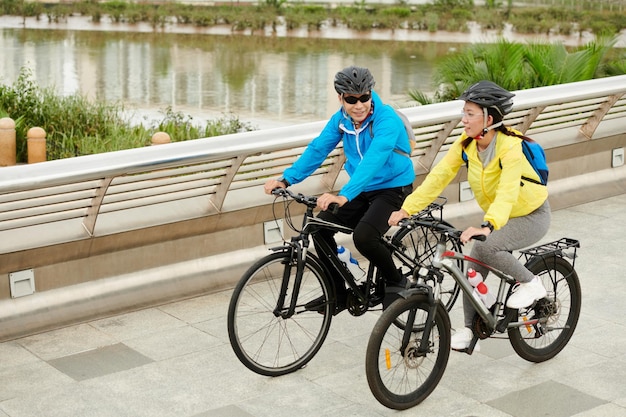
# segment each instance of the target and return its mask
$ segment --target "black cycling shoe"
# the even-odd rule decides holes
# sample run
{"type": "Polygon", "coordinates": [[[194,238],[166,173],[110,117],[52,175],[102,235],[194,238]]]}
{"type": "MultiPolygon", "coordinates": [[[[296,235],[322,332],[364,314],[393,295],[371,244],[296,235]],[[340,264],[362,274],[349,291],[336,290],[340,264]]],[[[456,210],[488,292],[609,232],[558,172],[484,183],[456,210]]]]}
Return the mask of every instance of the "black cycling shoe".
{"type": "Polygon", "coordinates": [[[402,277],[401,281],[396,283],[392,283],[386,284],[385,289],[385,295],[382,302],[383,306],[383,310],[385,310],[395,301],[402,298],[399,293],[409,288],[411,283],[406,277],[402,277]]]}

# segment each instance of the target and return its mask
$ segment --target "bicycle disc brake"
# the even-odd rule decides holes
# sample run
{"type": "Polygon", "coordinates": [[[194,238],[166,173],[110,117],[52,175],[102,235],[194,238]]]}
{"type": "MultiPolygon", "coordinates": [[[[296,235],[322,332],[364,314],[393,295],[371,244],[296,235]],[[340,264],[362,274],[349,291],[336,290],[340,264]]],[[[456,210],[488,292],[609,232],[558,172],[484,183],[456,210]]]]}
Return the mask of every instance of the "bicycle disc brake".
{"type": "Polygon", "coordinates": [[[420,341],[414,338],[409,344],[405,350],[404,355],[403,354],[405,364],[408,369],[415,369],[419,368],[424,361],[427,355],[419,355],[418,353],[420,341]]]}

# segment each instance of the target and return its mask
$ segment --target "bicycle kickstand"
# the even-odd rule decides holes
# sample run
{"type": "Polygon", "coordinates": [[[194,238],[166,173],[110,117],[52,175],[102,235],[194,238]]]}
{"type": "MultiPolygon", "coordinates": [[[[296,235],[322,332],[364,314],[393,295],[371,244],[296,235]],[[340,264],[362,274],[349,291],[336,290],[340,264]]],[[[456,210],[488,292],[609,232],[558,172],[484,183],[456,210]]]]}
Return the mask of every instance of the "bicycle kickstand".
{"type": "Polygon", "coordinates": [[[469,355],[473,355],[472,354],[476,345],[478,341],[478,337],[474,335],[469,345],[469,346],[463,351],[469,355]]]}

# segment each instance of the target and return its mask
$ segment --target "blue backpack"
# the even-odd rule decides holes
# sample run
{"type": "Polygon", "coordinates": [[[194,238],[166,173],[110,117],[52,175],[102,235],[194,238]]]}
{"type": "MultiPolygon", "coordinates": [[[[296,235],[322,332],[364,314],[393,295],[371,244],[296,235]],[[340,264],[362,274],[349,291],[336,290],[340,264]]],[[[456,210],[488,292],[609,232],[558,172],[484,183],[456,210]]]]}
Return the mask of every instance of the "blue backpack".
{"type": "MultiPolygon", "coordinates": [[[[523,152],[528,161],[540,178],[540,181],[528,177],[522,176],[523,180],[546,186],[547,186],[549,170],[548,168],[544,150],[539,143],[527,138],[522,138],[522,146],[523,152]]],[[[468,166],[468,157],[463,149],[462,156],[463,160],[468,166]]],[[[501,162],[499,167],[502,168],[501,162]]]]}

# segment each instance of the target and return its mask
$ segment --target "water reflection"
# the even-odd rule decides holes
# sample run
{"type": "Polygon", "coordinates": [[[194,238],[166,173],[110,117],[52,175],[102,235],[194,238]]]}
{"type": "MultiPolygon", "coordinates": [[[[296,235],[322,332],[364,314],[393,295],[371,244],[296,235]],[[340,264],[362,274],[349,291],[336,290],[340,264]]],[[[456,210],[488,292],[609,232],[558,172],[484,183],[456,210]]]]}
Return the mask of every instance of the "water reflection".
{"type": "Polygon", "coordinates": [[[402,105],[407,99],[406,92],[410,89],[430,90],[433,64],[457,44],[391,41],[278,38],[258,36],[223,36],[190,34],[138,33],[4,29],[0,33],[0,48],[4,56],[0,63],[0,82],[7,84],[14,82],[23,66],[30,67],[39,85],[53,87],[62,94],[79,93],[110,102],[121,102],[130,108],[159,110],[171,106],[174,110],[210,118],[233,112],[243,119],[291,122],[326,119],[338,106],[332,87],[332,77],[336,71],[350,64],[369,66],[376,78],[378,91],[384,99],[402,105]]]}

